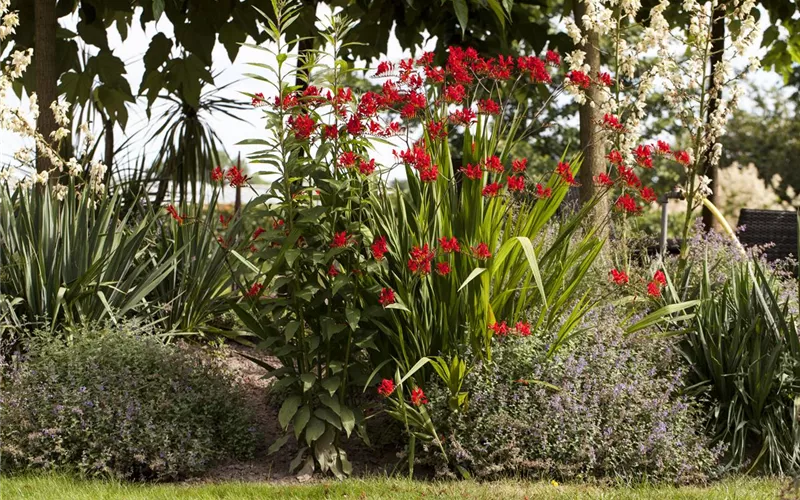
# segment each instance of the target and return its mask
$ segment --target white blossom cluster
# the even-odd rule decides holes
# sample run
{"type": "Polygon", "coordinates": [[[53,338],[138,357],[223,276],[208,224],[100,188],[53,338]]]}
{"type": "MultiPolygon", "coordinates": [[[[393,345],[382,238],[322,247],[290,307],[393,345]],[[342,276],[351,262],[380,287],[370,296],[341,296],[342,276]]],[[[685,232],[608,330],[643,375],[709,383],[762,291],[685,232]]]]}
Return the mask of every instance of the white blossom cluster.
{"type": "MultiPolygon", "coordinates": [[[[24,165],[31,165],[35,158],[35,154],[44,155],[52,165],[52,169],[37,172],[31,177],[25,177],[18,181],[22,189],[35,184],[47,185],[54,172],[65,172],[72,177],[80,177],[84,169],[75,157],[65,162],[57,152],[58,144],[70,135],[69,103],[56,101],[50,104],[50,109],[59,128],[51,133],[50,142],[43,137],[36,129],[36,124],[40,111],[37,95],[32,92],[28,98],[27,109],[13,108],[6,104],[11,101],[7,97],[14,80],[20,78],[31,64],[33,49],[12,51],[9,64],[0,70],[0,129],[6,130],[32,140],[35,147],[24,146],[14,153],[14,159],[24,165]]],[[[18,13],[10,11],[10,0],[0,0],[0,43],[16,32],[19,22],[18,13]]],[[[106,190],[103,182],[107,167],[98,161],[91,162],[87,183],[90,192],[100,195],[106,190]]],[[[88,152],[94,139],[87,124],[81,124],[79,128],[84,135],[84,153],[88,152]]],[[[0,183],[9,183],[16,179],[14,170],[10,168],[0,170],[0,183]]],[[[52,186],[53,193],[60,201],[67,194],[67,186],[56,184],[52,186]]]]}

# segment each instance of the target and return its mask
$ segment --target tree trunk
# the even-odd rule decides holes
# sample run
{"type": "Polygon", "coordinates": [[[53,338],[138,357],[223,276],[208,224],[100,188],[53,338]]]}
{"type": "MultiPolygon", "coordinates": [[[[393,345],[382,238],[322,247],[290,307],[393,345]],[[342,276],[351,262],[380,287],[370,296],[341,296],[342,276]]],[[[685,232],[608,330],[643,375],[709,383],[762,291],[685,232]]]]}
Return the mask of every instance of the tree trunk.
{"type": "Polygon", "coordinates": [[[114,122],[111,118],[106,118],[104,123],[105,133],[105,140],[104,161],[107,167],[106,173],[106,177],[104,181],[107,186],[109,185],[109,181],[111,178],[113,165],[114,149],[114,122]]]}
{"type": "MultiPolygon", "coordinates": [[[[34,11],[35,16],[34,51],[35,85],[40,111],[37,121],[37,131],[48,141],[57,127],[54,115],[50,108],[51,103],[57,100],[58,96],[57,86],[58,78],[56,55],[56,32],[57,24],[55,0],[35,0],[34,11]]],[[[49,170],[53,166],[45,155],[37,153],[36,164],[37,171],[49,170]]]]}
{"type": "MultiPolygon", "coordinates": [[[[580,189],[579,194],[580,202],[584,203],[595,197],[598,191],[594,182],[594,177],[605,171],[605,148],[601,130],[599,125],[601,118],[598,107],[590,105],[594,102],[598,102],[601,96],[598,88],[593,85],[585,90],[586,102],[580,106],[580,144],[583,155],[583,162],[579,173],[580,189]]],[[[599,36],[595,33],[584,29],[582,19],[586,10],[585,3],[581,0],[576,0],[573,4],[573,11],[576,23],[584,34],[585,40],[580,47],[586,54],[585,61],[590,67],[590,76],[598,73],[600,68],[599,36]]],[[[608,209],[608,200],[604,198],[598,202],[589,218],[589,223],[597,226],[607,213],[608,209]]]]}
{"type": "MultiPolygon", "coordinates": [[[[710,126],[712,117],[718,109],[720,94],[711,90],[717,87],[721,87],[722,81],[718,86],[714,75],[718,64],[723,60],[725,48],[725,21],[726,7],[724,2],[720,2],[714,12],[713,17],[711,31],[712,40],[711,45],[710,67],[711,75],[708,86],[709,92],[708,112],[706,119],[707,127],[710,126]]],[[[716,164],[712,164],[711,159],[713,142],[704,153],[705,157],[701,173],[711,179],[710,187],[713,193],[707,198],[716,206],[718,199],[718,168],[716,164]]],[[[716,220],[710,210],[704,206],[702,213],[702,218],[704,226],[708,231],[716,226],[716,220]]]]}

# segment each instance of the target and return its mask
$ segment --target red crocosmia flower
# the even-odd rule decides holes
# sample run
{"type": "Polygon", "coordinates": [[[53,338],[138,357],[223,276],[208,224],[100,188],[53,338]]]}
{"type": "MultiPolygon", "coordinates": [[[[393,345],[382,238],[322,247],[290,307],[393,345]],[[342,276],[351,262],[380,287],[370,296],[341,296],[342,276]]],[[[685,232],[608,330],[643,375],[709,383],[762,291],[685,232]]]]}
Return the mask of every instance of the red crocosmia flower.
{"type": "Polygon", "coordinates": [[[331,264],[327,272],[327,275],[331,277],[335,277],[340,274],[339,270],[336,268],[335,264],[331,264]]]}
{"type": "Polygon", "coordinates": [[[423,182],[433,182],[437,180],[438,176],[438,165],[432,165],[431,167],[420,170],[420,180],[423,182]]]}
{"type": "Polygon", "coordinates": [[[536,197],[540,199],[546,199],[551,197],[552,191],[550,187],[545,188],[541,183],[536,183],[536,197]]]}
{"type": "Polygon", "coordinates": [[[648,187],[643,187],[640,191],[640,195],[645,202],[650,203],[657,201],[657,196],[655,192],[652,188],[648,187]]]}
{"type": "Polygon", "coordinates": [[[520,173],[526,170],[527,166],[527,158],[522,158],[524,159],[518,159],[512,160],[512,170],[515,172],[520,173]]]}
{"type": "Polygon", "coordinates": [[[500,336],[505,336],[509,333],[510,329],[505,320],[500,323],[496,322],[488,326],[489,329],[493,331],[495,335],[500,336]]]}
{"type": "Polygon", "coordinates": [[[594,180],[596,185],[602,187],[609,187],[613,186],[614,182],[608,174],[603,172],[594,178],[594,180]]]}
{"type": "Polygon", "coordinates": [[[394,392],[395,386],[393,381],[389,379],[383,379],[379,385],[377,390],[378,394],[384,397],[388,397],[394,392]]]}
{"type": "Polygon", "coordinates": [[[490,99],[481,99],[478,103],[478,112],[483,114],[496,115],[500,113],[500,105],[496,102],[490,99]]]}
{"type": "Polygon", "coordinates": [[[478,259],[483,260],[489,259],[492,255],[487,244],[482,242],[476,246],[472,248],[473,256],[478,259]]]}
{"type": "Polygon", "coordinates": [[[618,171],[620,176],[626,184],[630,187],[637,188],[641,187],[642,184],[639,178],[633,170],[634,169],[626,167],[623,165],[618,165],[618,171]]]}
{"type": "Polygon", "coordinates": [[[639,145],[634,152],[636,159],[637,164],[643,167],[648,168],[652,168],[653,164],[651,156],[651,146],[647,145],[639,145]]]}
{"type": "Polygon", "coordinates": [[[472,123],[476,120],[476,114],[471,108],[465,107],[465,108],[454,111],[449,116],[450,121],[455,124],[468,125],[472,123]]]}
{"type": "Polygon", "coordinates": [[[348,242],[348,236],[345,230],[339,233],[335,233],[334,237],[330,245],[333,248],[338,248],[346,246],[348,242]]]}
{"type": "Polygon", "coordinates": [[[428,244],[424,244],[422,247],[414,246],[410,253],[410,258],[407,264],[409,269],[412,273],[427,274],[431,273],[431,263],[435,256],[434,252],[430,250],[428,244]]]}
{"type": "Polygon", "coordinates": [[[218,244],[223,248],[227,248],[228,247],[228,243],[220,236],[218,236],[217,239],[218,244]]]}
{"type": "Polygon", "coordinates": [[[445,100],[450,103],[455,103],[460,102],[464,100],[466,96],[466,92],[464,86],[460,84],[456,84],[447,86],[444,91],[445,100]]]}
{"type": "Polygon", "coordinates": [[[220,214],[219,219],[219,221],[223,229],[227,229],[229,223],[231,219],[230,217],[226,218],[224,214],[220,214]]]}
{"type": "Polygon", "coordinates": [[[623,163],[624,160],[622,154],[617,150],[612,150],[606,157],[611,163],[615,165],[619,165],[623,163]]]}
{"type": "Polygon", "coordinates": [[[624,271],[620,271],[616,269],[612,269],[610,272],[612,279],[614,283],[621,286],[629,283],[629,277],[624,271]]]}
{"type": "Polygon", "coordinates": [[[603,118],[602,125],[603,126],[610,129],[620,131],[624,128],[617,117],[611,114],[605,114],[603,118]]]}
{"type": "Polygon", "coordinates": [[[523,191],[525,187],[525,180],[524,176],[519,176],[515,177],[510,175],[508,178],[508,189],[512,191],[523,191]]]}
{"type": "Polygon", "coordinates": [[[254,245],[256,244],[251,244],[249,247],[250,252],[252,253],[256,253],[258,250],[258,248],[254,245]]]}
{"type": "Polygon", "coordinates": [[[427,127],[429,136],[432,140],[442,139],[447,137],[447,133],[444,122],[437,122],[433,121],[429,122],[427,127]]]}
{"type": "Polygon", "coordinates": [[[212,182],[217,182],[221,181],[224,177],[224,171],[219,165],[212,170],[211,177],[212,182]]]}
{"type": "Polygon", "coordinates": [[[357,115],[353,114],[350,118],[347,123],[346,129],[348,133],[354,136],[358,136],[364,131],[364,127],[357,115]]]}
{"type": "Polygon", "coordinates": [[[502,183],[490,183],[485,186],[482,191],[482,195],[485,197],[494,197],[498,195],[500,190],[502,187],[502,183]]]}
{"type": "Polygon", "coordinates": [[[657,270],[654,275],[653,280],[663,286],[664,286],[668,283],[667,282],[665,274],[662,270],[657,270]]]}
{"type": "Polygon", "coordinates": [[[227,171],[226,175],[231,187],[239,187],[243,186],[247,184],[248,178],[237,166],[233,166],[227,171]]]}
{"type": "Polygon", "coordinates": [[[620,196],[615,203],[615,207],[619,210],[624,211],[630,213],[638,213],[639,209],[634,198],[629,194],[625,194],[620,196]]]}
{"type": "Polygon", "coordinates": [[[184,217],[180,215],[174,206],[170,204],[166,209],[173,219],[177,221],[180,225],[182,225],[184,221],[184,217]]]}
{"type": "Polygon", "coordinates": [[[517,334],[523,337],[531,336],[531,328],[529,324],[525,322],[521,322],[516,323],[515,328],[517,334]]]}
{"type": "Polygon", "coordinates": [[[687,166],[691,163],[691,157],[687,151],[675,151],[674,154],[674,159],[682,165],[687,166]]]}
{"type": "Polygon", "coordinates": [[[339,135],[339,128],[335,125],[329,125],[325,124],[327,125],[323,125],[323,135],[324,139],[336,139],[339,135]]]}
{"type": "Polygon", "coordinates": [[[382,61],[378,64],[375,76],[380,76],[385,75],[394,71],[394,64],[386,61],[382,61]]]}
{"type": "Polygon", "coordinates": [[[490,157],[485,159],[484,162],[484,166],[487,171],[497,173],[504,173],[504,168],[499,157],[495,156],[490,157]]]}
{"type": "Polygon", "coordinates": [[[655,281],[650,281],[647,286],[647,293],[652,297],[656,298],[661,296],[661,285],[655,281]]]}
{"type": "Polygon", "coordinates": [[[560,55],[556,52],[552,50],[547,50],[545,57],[545,61],[549,64],[553,66],[560,66],[561,62],[560,55]]]}
{"type": "Polygon", "coordinates": [[[370,248],[375,259],[379,261],[383,259],[385,255],[388,251],[388,247],[387,242],[385,236],[378,236],[373,242],[370,248]]]}
{"type": "Polygon", "coordinates": [[[428,400],[424,393],[422,389],[417,387],[412,390],[410,398],[412,403],[416,406],[427,404],[428,400]]]}
{"type": "Polygon", "coordinates": [[[338,159],[338,166],[348,168],[355,166],[356,162],[361,158],[355,153],[351,151],[346,151],[341,154],[338,159]]]}
{"type": "Polygon", "coordinates": [[[450,264],[446,262],[440,262],[436,264],[436,272],[440,275],[444,276],[448,275],[451,271],[452,270],[450,264]]]}
{"type": "Polygon", "coordinates": [[[588,75],[581,71],[570,71],[567,75],[567,77],[571,83],[579,87],[584,89],[588,89],[591,84],[591,80],[588,75]]]}
{"type": "Polygon", "coordinates": [[[444,253],[459,252],[461,251],[460,246],[458,242],[456,237],[452,237],[448,238],[446,237],[442,237],[438,239],[440,248],[444,253]]]}
{"type": "Polygon", "coordinates": [[[597,77],[598,77],[598,81],[603,85],[609,87],[613,86],[614,83],[612,78],[610,74],[606,72],[598,72],[597,77]]]}
{"type": "Polygon", "coordinates": [[[657,152],[660,154],[669,154],[671,153],[671,149],[669,144],[664,141],[658,139],[656,149],[657,147],[657,152]]]}
{"type": "Polygon", "coordinates": [[[368,91],[361,98],[357,107],[357,112],[359,116],[366,118],[370,117],[376,114],[381,104],[381,99],[380,95],[374,92],[368,91]]]}
{"type": "Polygon", "coordinates": [[[265,98],[264,94],[259,92],[254,94],[251,101],[252,106],[257,107],[261,106],[265,104],[265,98]]]}
{"type": "Polygon", "coordinates": [[[265,232],[265,229],[259,226],[254,232],[252,238],[254,240],[258,238],[261,234],[265,232]]]}
{"type": "Polygon", "coordinates": [[[282,219],[279,219],[272,222],[272,226],[273,230],[277,230],[282,227],[283,227],[285,223],[282,219]]]}
{"type": "Polygon", "coordinates": [[[565,162],[559,162],[557,168],[556,172],[562,179],[566,183],[571,186],[575,186],[579,185],[575,179],[570,167],[569,163],[565,162]]]}
{"type": "Polygon", "coordinates": [[[263,288],[263,284],[259,283],[254,283],[250,288],[247,293],[248,298],[249,297],[254,297],[258,296],[263,288]]]}
{"type": "Polygon", "coordinates": [[[423,55],[418,58],[416,62],[417,66],[430,66],[433,62],[435,56],[434,52],[428,51],[423,53],[423,55]]]}
{"type": "Polygon", "coordinates": [[[289,126],[293,131],[296,139],[301,140],[305,140],[309,138],[313,132],[316,125],[315,120],[309,116],[304,114],[299,114],[299,115],[290,117],[288,121],[289,126]]]}
{"type": "Polygon", "coordinates": [[[395,294],[393,290],[385,287],[381,289],[379,297],[379,302],[384,308],[389,305],[394,304],[396,301],[395,294]]]}
{"type": "Polygon", "coordinates": [[[359,172],[364,175],[369,175],[374,172],[376,167],[375,163],[375,159],[371,159],[367,162],[363,160],[359,162],[359,172]]]}

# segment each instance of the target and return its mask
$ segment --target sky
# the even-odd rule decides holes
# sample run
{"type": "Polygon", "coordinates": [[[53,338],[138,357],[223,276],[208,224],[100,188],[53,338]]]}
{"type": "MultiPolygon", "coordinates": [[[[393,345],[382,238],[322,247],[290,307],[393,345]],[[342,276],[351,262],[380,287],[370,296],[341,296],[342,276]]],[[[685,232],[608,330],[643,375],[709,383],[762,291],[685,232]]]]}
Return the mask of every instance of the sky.
{"type": "MultiPolygon", "coordinates": [[[[260,71],[247,63],[270,63],[264,58],[270,56],[265,52],[243,46],[235,61],[231,63],[223,46],[217,43],[213,52],[215,82],[217,86],[231,84],[220,95],[231,98],[250,101],[243,93],[263,91],[269,95],[268,89],[259,88],[259,82],[247,77],[247,73],[256,73],[260,71]]],[[[149,23],[144,31],[138,22],[133,22],[126,40],[122,41],[115,30],[109,31],[109,42],[114,54],[126,63],[127,76],[134,94],[138,90],[144,71],[143,56],[151,37],[159,31],[172,38],[172,26],[163,15],[159,23],[149,23]]],[[[264,125],[261,110],[248,107],[239,114],[240,120],[222,116],[214,117],[211,122],[229,156],[235,159],[239,153],[245,158],[250,147],[237,145],[241,140],[263,136],[264,125]]],[[[145,111],[145,99],[140,99],[136,105],[129,107],[130,118],[126,131],[117,130],[115,143],[120,144],[125,140],[125,136],[135,134],[127,157],[134,162],[143,152],[152,155],[158,146],[158,141],[147,141],[148,120],[145,111]]],[[[0,165],[10,163],[14,152],[25,143],[18,137],[0,130],[0,165]]],[[[772,72],[760,71],[750,76],[750,80],[759,86],[768,87],[781,84],[781,78],[772,72]]],[[[403,51],[393,34],[390,39],[386,59],[395,60],[413,55],[408,51],[403,51]]],[[[383,146],[376,154],[378,158],[390,156],[392,146],[383,146]]],[[[155,105],[151,122],[152,124],[164,110],[155,105]]],[[[77,19],[61,19],[62,24],[74,24],[77,19]]],[[[430,50],[435,40],[430,40],[422,50],[430,50]]],[[[327,14],[323,5],[318,13],[323,17],[327,14]]],[[[768,16],[764,15],[760,18],[764,24],[768,16]]],[[[121,160],[123,167],[126,160],[124,155],[121,160]]],[[[749,106],[746,99],[741,106],[749,106]]]]}

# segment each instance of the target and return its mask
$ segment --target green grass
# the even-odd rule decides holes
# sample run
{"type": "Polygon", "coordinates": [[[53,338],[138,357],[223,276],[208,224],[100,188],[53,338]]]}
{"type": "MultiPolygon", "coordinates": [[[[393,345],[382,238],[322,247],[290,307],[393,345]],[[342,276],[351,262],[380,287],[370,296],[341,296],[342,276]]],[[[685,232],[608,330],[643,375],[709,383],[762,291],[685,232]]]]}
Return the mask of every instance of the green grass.
{"type": "Polygon", "coordinates": [[[81,480],[59,475],[0,477],[0,496],[3,500],[20,499],[56,499],[60,500],[81,499],[123,499],[127,500],[148,499],[311,499],[338,498],[363,499],[412,499],[423,498],[484,499],[500,500],[511,499],[565,499],[569,498],[594,499],[760,499],[777,498],[787,482],[773,479],[733,478],[705,487],[603,487],[581,484],[556,486],[546,482],[503,481],[482,483],[468,481],[454,482],[423,482],[400,479],[352,479],[340,482],[334,480],[300,484],[295,482],[269,483],[172,484],[146,485],[94,480],[81,480]]]}

